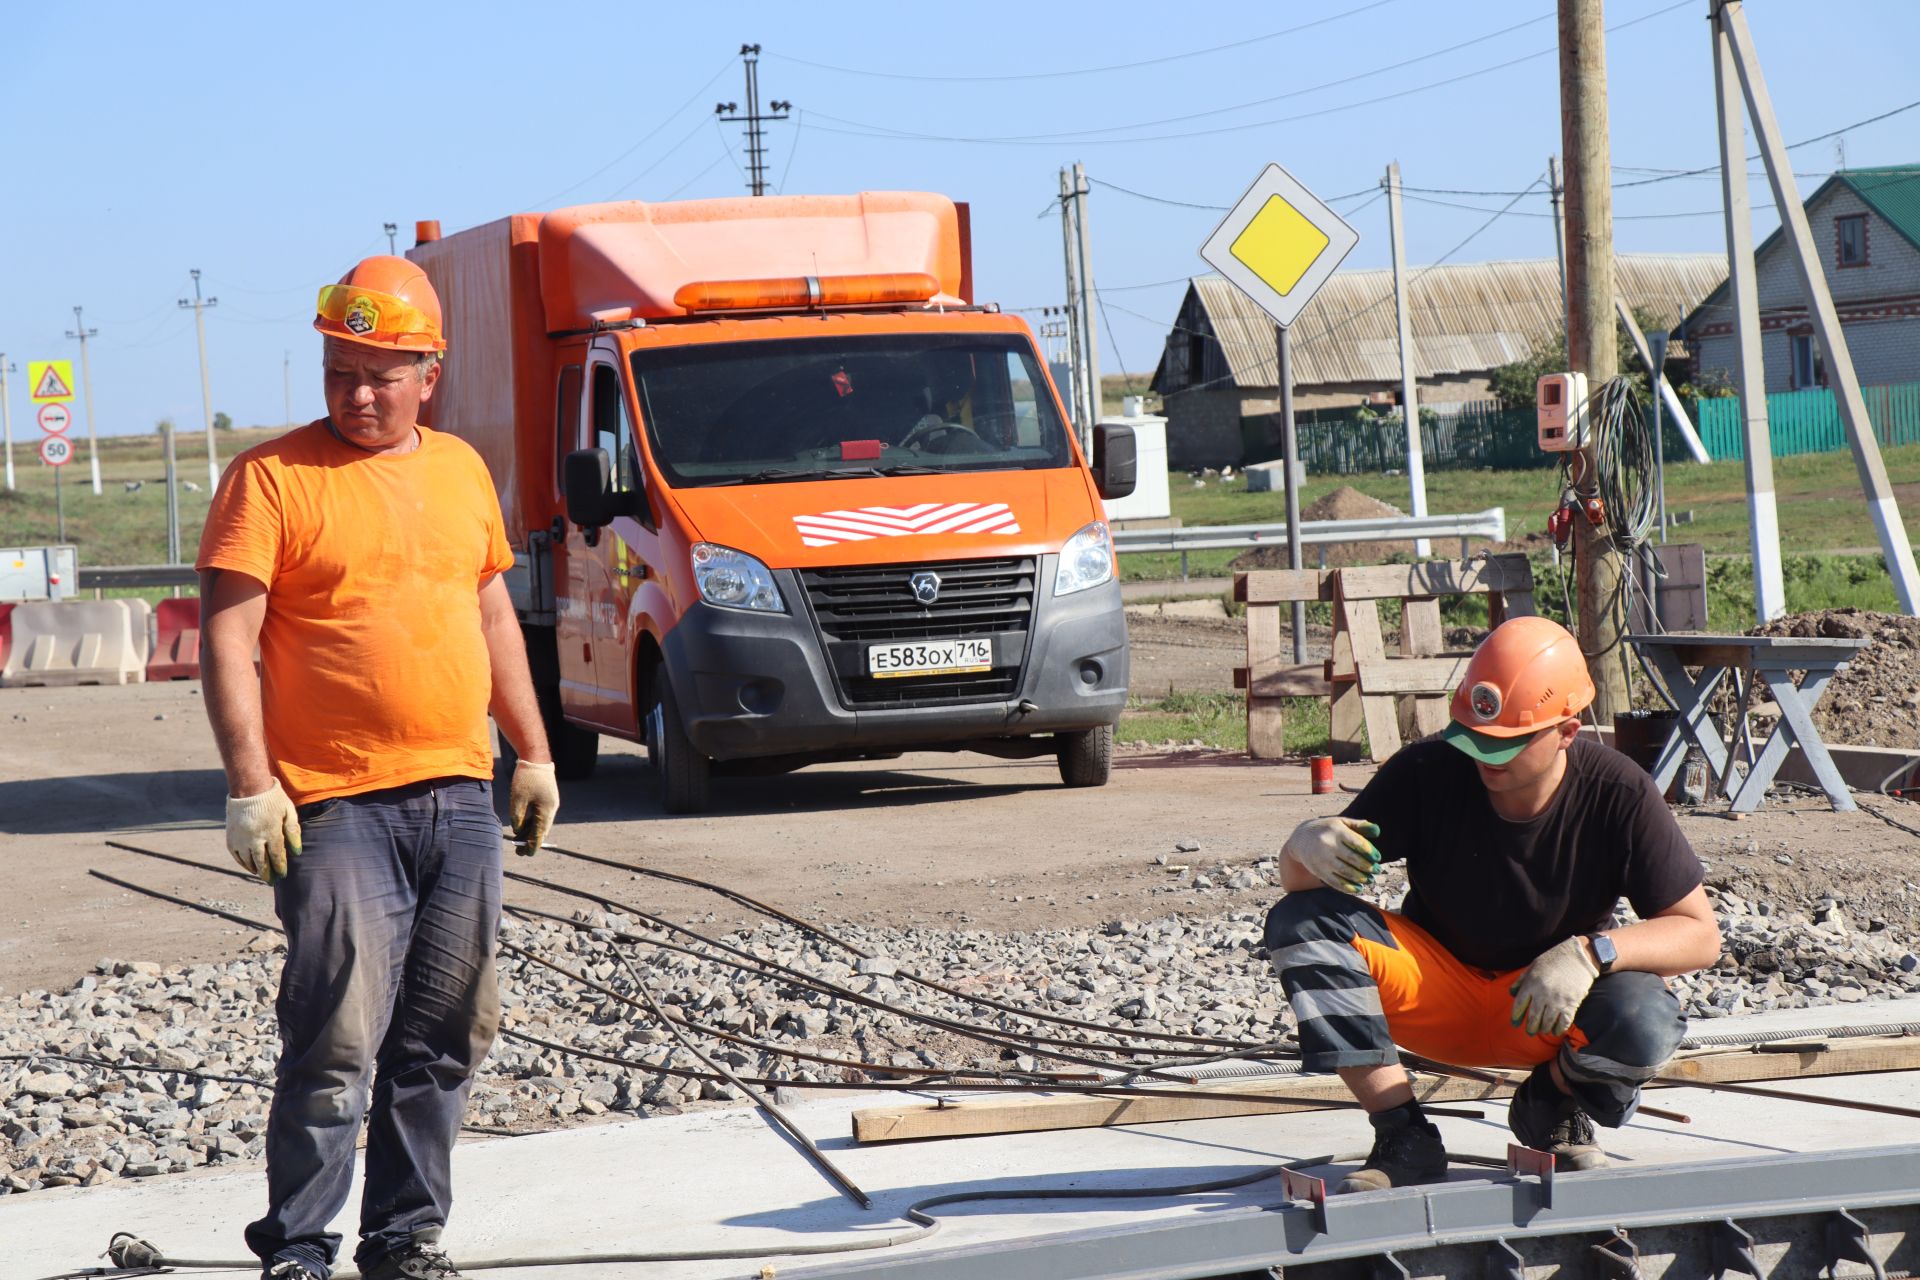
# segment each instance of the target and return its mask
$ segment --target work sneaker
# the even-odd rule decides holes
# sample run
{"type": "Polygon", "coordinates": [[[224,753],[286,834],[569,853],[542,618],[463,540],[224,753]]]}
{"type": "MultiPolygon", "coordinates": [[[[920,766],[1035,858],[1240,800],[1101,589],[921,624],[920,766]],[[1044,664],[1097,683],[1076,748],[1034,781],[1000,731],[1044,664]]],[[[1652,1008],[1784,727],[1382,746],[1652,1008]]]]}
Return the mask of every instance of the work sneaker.
{"type": "Polygon", "coordinates": [[[364,1280],[465,1280],[446,1253],[433,1244],[416,1242],[391,1253],[364,1270],[364,1280]]]}
{"type": "Polygon", "coordinates": [[[263,1267],[262,1280],[328,1280],[324,1274],[316,1271],[305,1263],[296,1259],[281,1259],[263,1267]]]}
{"type": "Polygon", "coordinates": [[[1447,1175],[1447,1157],[1439,1130],[1421,1115],[1402,1107],[1368,1116],[1376,1132],[1372,1149],[1362,1167],[1346,1177],[1337,1188],[1336,1195],[1444,1181],[1447,1175]]]}
{"type": "Polygon", "coordinates": [[[1605,1167],[1609,1161],[1598,1145],[1593,1121],[1572,1098],[1559,1090],[1544,1065],[1535,1069],[1514,1093],[1509,1110],[1509,1126],[1522,1145],[1553,1155],[1558,1171],[1575,1171],[1605,1167]]]}

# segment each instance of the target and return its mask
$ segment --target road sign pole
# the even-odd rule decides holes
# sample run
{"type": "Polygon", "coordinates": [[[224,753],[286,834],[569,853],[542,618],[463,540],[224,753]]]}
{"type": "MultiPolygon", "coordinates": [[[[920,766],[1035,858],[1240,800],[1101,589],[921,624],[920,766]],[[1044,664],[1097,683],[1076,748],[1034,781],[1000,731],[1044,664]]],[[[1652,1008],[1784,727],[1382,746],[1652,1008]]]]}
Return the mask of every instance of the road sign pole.
{"type": "Polygon", "coordinates": [[[5,452],[5,486],[8,491],[16,490],[16,480],[12,448],[10,408],[10,396],[7,375],[10,370],[4,353],[0,353],[0,428],[4,428],[5,452]]]}
{"type": "MultiPolygon", "coordinates": [[[[1276,324],[1276,346],[1277,374],[1281,404],[1285,505],[1289,562],[1291,569],[1303,569],[1300,529],[1298,481],[1298,454],[1288,332],[1288,326],[1276,324]]],[[[1291,603],[1291,625],[1295,664],[1305,664],[1305,603],[1297,599],[1291,603]]]]}
{"type": "Polygon", "coordinates": [[[57,521],[57,536],[56,541],[61,544],[65,544],[67,540],[64,521],[64,508],[62,479],[63,467],[58,466],[54,468],[55,478],[57,521]]]}

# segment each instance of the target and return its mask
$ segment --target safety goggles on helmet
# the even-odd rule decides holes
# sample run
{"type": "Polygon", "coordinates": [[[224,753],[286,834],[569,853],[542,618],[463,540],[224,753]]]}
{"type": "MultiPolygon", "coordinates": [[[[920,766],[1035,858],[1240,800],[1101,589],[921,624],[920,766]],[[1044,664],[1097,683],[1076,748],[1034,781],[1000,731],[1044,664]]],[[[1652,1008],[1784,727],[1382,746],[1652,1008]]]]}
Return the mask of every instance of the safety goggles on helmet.
{"type": "Polygon", "coordinates": [[[401,350],[444,352],[447,347],[436,320],[399,296],[350,284],[331,284],[319,290],[314,328],[323,334],[358,343],[401,350]]]}

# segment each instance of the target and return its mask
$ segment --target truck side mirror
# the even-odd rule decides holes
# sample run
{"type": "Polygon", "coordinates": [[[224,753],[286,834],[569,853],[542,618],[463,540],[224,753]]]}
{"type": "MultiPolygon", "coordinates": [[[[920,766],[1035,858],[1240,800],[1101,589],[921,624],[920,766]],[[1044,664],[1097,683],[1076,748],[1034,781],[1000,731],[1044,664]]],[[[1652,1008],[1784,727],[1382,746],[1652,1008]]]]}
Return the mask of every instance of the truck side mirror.
{"type": "Polygon", "coordinates": [[[563,485],[568,518],[572,523],[587,528],[600,528],[610,523],[615,514],[611,484],[610,462],[605,450],[595,448],[573,451],[565,457],[563,471],[563,485]]]}
{"type": "Polygon", "coordinates": [[[1100,424],[1093,427],[1093,469],[1097,489],[1103,499],[1125,498],[1135,490],[1137,478],[1137,450],[1134,430],[1129,426],[1118,424],[1100,424]]]}

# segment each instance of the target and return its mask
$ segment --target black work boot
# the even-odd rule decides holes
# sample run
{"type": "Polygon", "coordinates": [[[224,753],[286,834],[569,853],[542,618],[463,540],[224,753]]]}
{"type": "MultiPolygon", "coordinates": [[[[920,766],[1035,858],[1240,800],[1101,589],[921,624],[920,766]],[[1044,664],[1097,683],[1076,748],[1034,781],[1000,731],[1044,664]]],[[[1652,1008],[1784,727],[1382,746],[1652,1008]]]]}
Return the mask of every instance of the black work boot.
{"type": "Polygon", "coordinates": [[[1417,1102],[1411,1102],[1368,1116],[1377,1136],[1364,1165],[1342,1181],[1335,1193],[1344,1194],[1444,1181],[1447,1175],[1447,1157],[1439,1130],[1424,1117],[1417,1102]]]}
{"type": "Polygon", "coordinates": [[[1552,1154],[1558,1171],[1575,1171],[1605,1167],[1609,1161],[1598,1145],[1593,1122],[1572,1097],[1562,1092],[1553,1081],[1548,1064],[1537,1066],[1514,1094],[1509,1109],[1509,1127],[1523,1146],[1552,1154]]]}
{"type": "Polygon", "coordinates": [[[365,1280],[465,1280],[446,1253],[438,1247],[437,1241],[416,1237],[411,1243],[389,1254],[364,1269],[365,1280]]]}

